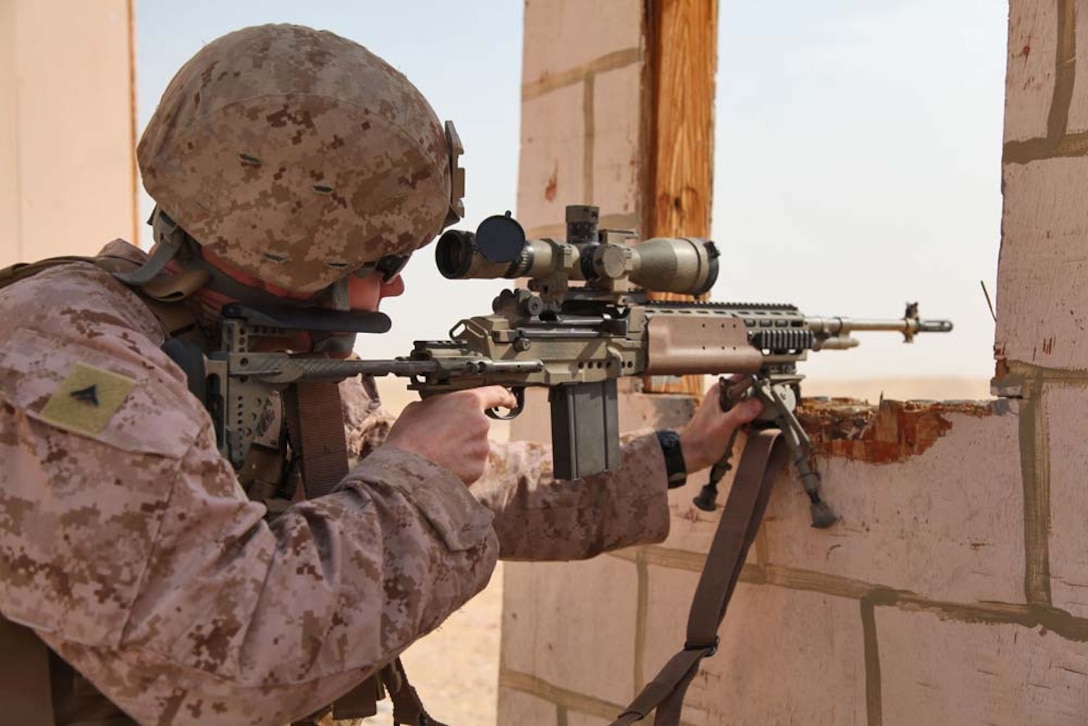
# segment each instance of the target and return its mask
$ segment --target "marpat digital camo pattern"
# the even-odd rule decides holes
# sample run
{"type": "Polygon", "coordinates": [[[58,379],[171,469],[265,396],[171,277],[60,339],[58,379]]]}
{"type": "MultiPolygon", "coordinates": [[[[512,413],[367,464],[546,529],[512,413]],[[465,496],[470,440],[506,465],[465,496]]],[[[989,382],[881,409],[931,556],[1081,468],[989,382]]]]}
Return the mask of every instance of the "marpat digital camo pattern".
{"type": "Polygon", "coordinates": [[[347,449],[350,460],[357,461],[367,456],[383,444],[395,420],[395,416],[382,406],[374,380],[368,376],[343,380],[340,385],[347,449]]]}
{"type": "MultiPolygon", "coordinates": [[[[327,705],[437,625],[487,584],[497,557],[562,560],[586,557],[608,548],[662,540],[669,530],[664,464],[655,436],[642,436],[626,446],[621,470],[578,482],[550,481],[547,448],[517,443],[493,456],[489,473],[470,490],[444,469],[412,454],[380,445],[387,424],[376,406],[356,396],[367,412],[355,418],[356,453],[372,452],[326,497],[293,505],[270,524],[263,506],[246,499],[229,465],[219,456],[209,415],[188,392],[183,373],[159,349],[163,334],[156,319],[133,293],[95,265],[80,263],[51,268],[0,292],[0,489],[0,613],[30,627],[113,701],[142,723],[284,724],[327,705]],[[77,362],[133,379],[132,391],[97,434],[76,433],[41,419],[40,412],[77,362]]],[[[133,247],[114,242],[108,253],[139,256],[133,247]]]]}
{"type": "Polygon", "coordinates": [[[239,30],[208,43],[178,71],[165,92],[140,141],[137,154],[145,188],[153,199],[200,244],[252,276],[296,292],[314,292],[383,255],[408,253],[430,242],[440,230],[450,205],[451,177],[445,131],[428,102],[407,78],[360,45],[329,32],[289,25],[266,25],[239,30]]]}

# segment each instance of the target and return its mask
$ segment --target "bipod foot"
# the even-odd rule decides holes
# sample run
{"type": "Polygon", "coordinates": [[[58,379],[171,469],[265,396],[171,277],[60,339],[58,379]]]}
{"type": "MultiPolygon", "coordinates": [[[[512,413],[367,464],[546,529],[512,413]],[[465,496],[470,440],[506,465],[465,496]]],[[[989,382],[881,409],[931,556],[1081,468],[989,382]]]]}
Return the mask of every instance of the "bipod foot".
{"type": "Polygon", "coordinates": [[[716,501],[719,492],[717,486],[717,482],[719,478],[715,479],[712,472],[709,482],[702,486],[698,495],[694,497],[692,501],[695,506],[702,511],[711,512],[715,511],[717,507],[716,501]]]}
{"type": "Polygon", "coordinates": [[[811,526],[822,529],[829,527],[839,519],[830,506],[820,496],[820,475],[809,462],[813,452],[812,443],[791,408],[783,399],[768,380],[763,379],[758,382],[756,389],[761,398],[775,409],[778,415],[776,421],[790,450],[792,460],[797,468],[804,490],[810,501],[811,526]]]}
{"type": "Polygon", "coordinates": [[[815,528],[828,528],[838,520],[837,516],[826,502],[821,500],[810,503],[811,526],[815,528]]]}
{"type": "MultiPolygon", "coordinates": [[[[726,451],[722,458],[712,466],[707,483],[701,489],[699,494],[692,500],[694,505],[702,511],[712,512],[717,509],[718,483],[728,471],[732,469],[731,459],[738,432],[734,430],[728,443],[726,451]]],[[[723,406],[723,410],[728,410],[723,406]]]]}

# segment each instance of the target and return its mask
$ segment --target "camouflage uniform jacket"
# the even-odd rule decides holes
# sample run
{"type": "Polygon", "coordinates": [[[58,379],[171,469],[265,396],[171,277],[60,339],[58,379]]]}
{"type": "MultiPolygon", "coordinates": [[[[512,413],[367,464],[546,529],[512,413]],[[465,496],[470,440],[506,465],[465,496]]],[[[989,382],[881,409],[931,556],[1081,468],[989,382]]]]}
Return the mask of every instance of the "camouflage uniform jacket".
{"type": "MultiPolygon", "coordinates": [[[[164,337],[159,322],[130,290],[90,263],[55,266],[0,292],[0,613],[29,627],[134,718],[144,723],[283,724],[333,701],[434,627],[486,585],[498,557],[571,560],[616,547],[664,539],[668,526],[664,462],[653,435],[627,443],[621,470],[575,483],[548,479],[546,448],[515,444],[494,459],[491,473],[470,490],[447,470],[399,449],[377,446],[328,496],[295,504],[269,524],[263,505],[247,500],[231,468],[217,450],[211,418],[187,389],[183,372],[159,350],[164,337]],[[99,427],[50,407],[94,404],[108,414],[99,427]],[[72,392],[80,371],[109,371],[116,385],[72,392]]],[[[355,447],[380,441],[384,419],[368,406],[355,422],[355,447]]],[[[132,255],[134,247],[115,242],[105,251],[132,255]]]]}

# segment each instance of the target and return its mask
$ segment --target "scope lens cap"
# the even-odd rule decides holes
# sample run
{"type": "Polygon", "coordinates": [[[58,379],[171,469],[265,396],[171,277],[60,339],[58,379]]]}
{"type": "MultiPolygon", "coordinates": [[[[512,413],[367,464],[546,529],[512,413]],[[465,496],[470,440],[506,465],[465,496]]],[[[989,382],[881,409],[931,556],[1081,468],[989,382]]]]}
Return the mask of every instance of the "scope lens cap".
{"type": "Polygon", "coordinates": [[[526,242],[526,235],[521,225],[508,212],[504,215],[496,215],[489,217],[481,222],[476,231],[476,248],[483,257],[490,262],[499,263],[508,263],[519,259],[526,242]]]}

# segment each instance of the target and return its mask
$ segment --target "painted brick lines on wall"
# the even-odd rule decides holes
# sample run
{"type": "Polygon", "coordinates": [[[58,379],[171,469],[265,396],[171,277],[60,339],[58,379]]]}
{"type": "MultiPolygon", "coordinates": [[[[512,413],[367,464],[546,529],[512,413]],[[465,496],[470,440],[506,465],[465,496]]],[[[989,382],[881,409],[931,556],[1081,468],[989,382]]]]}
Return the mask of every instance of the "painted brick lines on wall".
{"type": "MultiPolygon", "coordinates": [[[[783,474],[777,484],[755,547],[749,554],[748,562],[827,574],[835,577],[908,590],[928,599],[965,602],[984,601],[1022,602],[1024,565],[1023,494],[1020,473],[1017,404],[993,403],[1000,413],[985,417],[948,413],[950,429],[925,455],[910,457],[898,464],[881,465],[820,456],[818,463],[824,478],[823,491],[843,520],[827,531],[807,528],[808,502],[792,470],[783,474]]],[[[695,554],[707,552],[720,514],[701,512],[690,502],[705,479],[705,472],[691,475],[689,487],[669,492],[674,521],[664,548],[695,554]]],[[[723,482],[718,502],[724,502],[731,478],[723,482]]]]}
{"type": "MultiPolygon", "coordinates": [[[[862,627],[858,601],[816,593],[740,584],[737,590],[721,633],[722,644],[715,657],[704,660],[685,701],[682,719],[693,724],[748,726],[792,723],[838,725],[865,724],[865,662],[862,627]]],[[[649,570],[649,599],[643,669],[648,679],[683,645],[687,609],[699,574],[652,566],[649,570]]]]}
{"type": "Polygon", "coordinates": [[[1022,141],[1035,138],[1046,137],[1048,116],[1054,89],[1055,67],[1054,61],[1057,48],[1057,3],[1051,2],[1027,3],[1013,2],[1010,7],[1006,89],[1005,124],[1004,141],[1022,141]]]}
{"type": "Polygon", "coordinates": [[[1082,202],[1088,186],[1088,157],[1046,159],[1026,164],[1005,164],[1004,176],[1003,241],[999,259],[997,311],[998,315],[995,348],[1001,357],[1049,368],[1088,368],[1088,308],[1083,304],[1088,297],[1088,257],[1083,252],[1088,235],[1088,206],[1082,202]]]}
{"type": "Polygon", "coordinates": [[[609,718],[602,718],[590,716],[574,712],[569,712],[566,717],[566,726],[609,726],[613,719],[609,718]]]}
{"type": "Polygon", "coordinates": [[[583,88],[579,84],[561,88],[541,97],[524,101],[522,105],[522,149],[518,187],[518,219],[526,229],[563,221],[565,205],[583,203],[584,179],[583,171],[584,147],[583,88]]]}
{"type": "Polygon", "coordinates": [[[572,204],[593,204],[601,208],[601,227],[639,227],[641,116],[642,101],[641,74],[643,53],[641,0],[605,0],[588,4],[573,0],[530,0],[525,4],[522,101],[521,160],[519,174],[518,217],[532,236],[564,236],[565,206],[572,204]]]}
{"type": "Polygon", "coordinates": [[[1006,413],[982,418],[963,414],[945,414],[952,428],[925,453],[894,464],[881,465],[824,457],[817,459],[824,478],[823,494],[842,520],[825,531],[804,527],[809,505],[792,470],[779,479],[763,525],[766,559],[769,564],[806,570],[909,590],[929,599],[968,602],[987,600],[1018,602],[1023,600],[1024,545],[1017,415],[1006,403],[994,404],[1006,413]]]}
{"type": "Polygon", "coordinates": [[[558,707],[553,703],[520,690],[509,688],[500,688],[499,703],[500,723],[519,724],[532,724],[540,726],[558,726],[558,707]]]}
{"type": "Polygon", "coordinates": [[[1050,511],[1049,565],[1052,605],[1079,617],[1088,617],[1088,442],[1088,387],[1056,384],[1047,386],[1044,396],[1044,414],[1047,419],[1050,471],[1049,491],[1052,504],[1050,511]]]}
{"type": "Polygon", "coordinates": [[[946,620],[932,614],[907,612],[891,608],[877,608],[875,618],[880,647],[880,672],[882,685],[883,726],[913,726],[917,724],[992,724],[996,726],[1022,726],[1026,724],[1046,724],[1050,726],[1082,726],[1088,706],[1084,675],[1088,672],[1088,648],[1078,647],[1043,629],[1030,630],[1015,625],[966,623],[946,620]]]}
{"type": "Polygon", "coordinates": [[[634,638],[638,596],[638,579],[634,565],[605,557],[578,563],[533,563],[505,569],[502,656],[502,669],[532,676],[564,690],[590,693],[595,697],[615,703],[627,703],[635,694],[629,666],[635,655],[634,638]],[[608,603],[604,608],[587,607],[588,603],[608,603]]]}
{"type": "Polygon", "coordinates": [[[524,20],[525,34],[523,61],[523,85],[559,77],[573,69],[585,67],[601,57],[631,49],[638,49],[641,44],[641,0],[598,0],[589,3],[578,0],[526,0],[524,20]]]}
{"type": "Polygon", "coordinates": [[[1088,55],[1085,51],[1088,47],[1088,24],[1087,20],[1088,6],[1081,0],[1076,1],[1076,11],[1078,15],[1074,35],[1075,49],[1074,81],[1068,115],[1067,133],[1082,133],[1088,130],[1088,55]],[[1075,52],[1078,48],[1081,52],[1075,52]]]}

